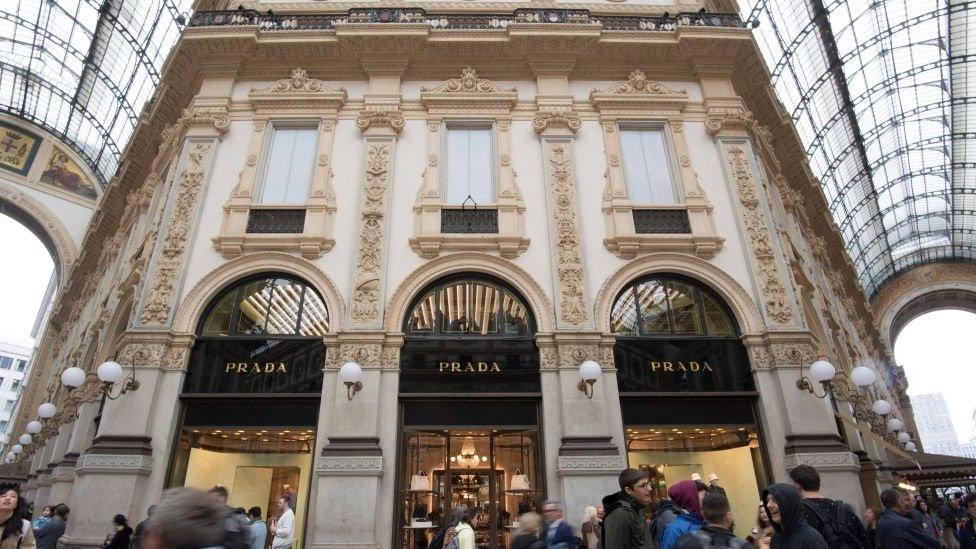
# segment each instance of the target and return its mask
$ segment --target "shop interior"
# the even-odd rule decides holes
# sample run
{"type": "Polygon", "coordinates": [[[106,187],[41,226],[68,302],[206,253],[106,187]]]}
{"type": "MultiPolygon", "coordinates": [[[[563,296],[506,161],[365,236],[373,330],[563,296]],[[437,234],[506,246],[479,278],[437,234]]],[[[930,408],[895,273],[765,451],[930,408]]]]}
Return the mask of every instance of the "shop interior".
{"type": "Polygon", "coordinates": [[[707,484],[712,474],[718,478],[718,485],[727,492],[740,535],[752,528],[755,522],[762,488],[765,484],[765,473],[758,430],[753,426],[732,425],[716,426],[681,425],[665,426],[635,426],[626,427],[628,462],[631,467],[648,469],[651,473],[654,505],[667,495],[667,487],[681,480],[692,479],[694,474],[707,484]]]}
{"type": "MultiPolygon", "coordinates": [[[[254,506],[260,507],[263,517],[270,525],[278,517],[277,502],[281,496],[289,494],[295,516],[295,548],[302,545],[312,466],[312,449],[316,433],[311,429],[297,429],[252,428],[246,429],[227,428],[223,429],[184,429],[180,439],[176,475],[183,477],[183,481],[174,483],[206,491],[219,484],[229,491],[228,506],[249,509],[254,506]]],[[[265,546],[270,547],[270,534],[265,546]]]]}
{"type": "Polygon", "coordinates": [[[431,536],[450,520],[450,509],[463,505],[473,510],[477,546],[485,548],[507,547],[511,533],[518,525],[517,518],[522,513],[539,510],[541,491],[537,449],[538,431],[534,429],[482,429],[427,430],[419,429],[405,431],[405,452],[402,459],[402,547],[412,549],[426,548],[431,536]]]}

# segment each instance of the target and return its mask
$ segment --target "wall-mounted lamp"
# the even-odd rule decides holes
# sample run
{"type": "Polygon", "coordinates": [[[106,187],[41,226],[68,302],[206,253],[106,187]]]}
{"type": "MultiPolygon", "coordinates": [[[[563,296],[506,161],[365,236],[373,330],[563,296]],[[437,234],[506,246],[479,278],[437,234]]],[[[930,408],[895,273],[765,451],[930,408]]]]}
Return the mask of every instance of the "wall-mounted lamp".
{"type": "Polygon", "coordinates": [[[909,443],[911,441],[911,437],[907,432],[903,431],[902,431],[898,433],[897,438],[900,443],[905,444],[909,443]]]}
{"type": "Polygon", "coordinates": [[[596,361],[588,360],[582,363],[579,368],[580,380],[577,386],[578,390],[584,393],[588,399],[592,399],[593,393],[593,386],[602,375],[602,370],[600,366],[596,361]]]}
{"type": "MultiPolygon", "coordinates": [[[[133,364],[123,384],[119,387],[119,391],[113,395],[112,387],[123,378],[124,372],[123,368],[119,363],[110,360],[99,365],[96,371],[96,375],[102,383],[102,391],[106,398],[113,400],[117,399],[129,391],[133,391],[138,390],[140,384],[135,378],[135,365],[133,364]]],[[[132,358],[142,357],[141,353],[135,353],[132,358]]]]}
{"type": "Polygon", "coordinates": [[[905,448],[907,451],[914,452],[917,450],[916,444],[914,442],[910,441],[905,444],[905,448]]]}
{"type": "Polygon", "coordinates": [[[42,431],[43,425],[40,421],[34,420],[29,422],[28,422],[25,428],[26,432],[33,435],[38,434],[42,431]]]}
{"type": "Polygon", "coordinates": [[[10,451],[16,455],[18,455],[23,452],[24,449],[22,445],[18,444],[14,444],[10,451]]]}
{"type": "Polygon", "coordinates": [[[13,461],[16,457],[15,453],[11,451],[6,454],[6,461],[9,462],[13,461]]]}
{"type": "Polygon", "coordinates": [[[890,414],[892,409],[891,405],[887,401],[883,399],[879,399],[872,404],[872,410],[877,414],[883,416],[890,414]]]}
{"type": "Polygon", "coordinates": [[[900,431],[904,426],[903,422],[897,418],[890,418],[887,422],[887,427],[889,431],[894,432],[900,431]]]}
{"type": "Polygon", "coordinates": [[[38,406],[37,412],[38,416],[42,419],[49,419],[54,417],[57,413],[57,409],[55,405],[51,403],[47,402],[42,404],[38,406]]]}
{"type": "Polygon", "coordinates": [[[69,392],[81,386],[84,382],[87,374],[81,368],[75,367],[69,367],[62,372],[61,379],[62,384],[69,392]]]}
{"type": "Polygon", "coordinates": [[[347,389],[347,399],[351,401],[354,396],[363,388],[362,379],[362,368],[355,362],[347,362],[341,366],[338,374],[340,379],[347,389]]]}
{"type": "Polygon", "coordinates": [[[185,27],[188,21],[189,17],[188,12],[180,12],[175,19],[175,22],[181,27],[185,27]]]}
{"type": "Polygon", "coordinates": [[[18,439],[18,441],[21,445],[26,446],[30,444],[33,440],[32,436],[30,434],[24,433],[18,439]]]}
{"type": "Polygon", "coordinates": [[[830,392],[829,382],[835,376],[836,370],[834,366],[824,359],[819,359],[810,365],[809,370],[809,377],[803,376],[801,370],[801,377],[797,382],[798,389],[805,390],[811,394],[819,398],[825,398],[830,392]],[[823,395],[816,392],[814,382],[820,383],[824,389],[823,395]]]}

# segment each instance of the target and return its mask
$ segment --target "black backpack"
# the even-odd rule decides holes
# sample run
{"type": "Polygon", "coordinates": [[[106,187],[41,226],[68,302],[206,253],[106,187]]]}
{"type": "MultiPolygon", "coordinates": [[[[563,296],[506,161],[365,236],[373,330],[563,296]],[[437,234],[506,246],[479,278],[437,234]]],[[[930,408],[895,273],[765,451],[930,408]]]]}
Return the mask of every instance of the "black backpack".
{"type": "Polygon", "coordinates": [[[677,518],[680,514],[684,514],[683,510],[677,507],[672,507],[666,509],[657,511],[654,516],[649,527],[650,535],[653,547],[657,548],[660,544],[660,540],[667,526],[677,518]]]}
{"type": "Polygon", "coordinates": [[[805,510],[814,515],[823,527],[820,531],[828,545],[833,549],[866,549],[855,533],[853,528],[845,517],[846,505],[842,500],[835,500],[836,510],[836,516],[830,517],[814,503],[808,500],[802,500],[805,510]]]}
{"type": "Polygon", "coordinates": [[[721,545],[716,544],[716,541],[714,536],[702,530],[697,530],[685,535],[692,535],[701,545],[702,549],[708,549],[726,547],[732,549],[739,549],[745,546],[746,542],[744,540],[734,537],[728,540],[728,542],[721,545]]]}

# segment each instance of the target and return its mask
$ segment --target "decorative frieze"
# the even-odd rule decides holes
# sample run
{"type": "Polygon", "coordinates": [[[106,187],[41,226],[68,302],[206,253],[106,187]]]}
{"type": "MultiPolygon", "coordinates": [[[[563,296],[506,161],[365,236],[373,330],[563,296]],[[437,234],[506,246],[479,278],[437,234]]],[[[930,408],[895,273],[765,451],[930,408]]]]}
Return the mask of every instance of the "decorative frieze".
{"type": "Polygon", "coordinates": [[[316,458],[315,465],[315,473],[320,476],[381,476],[383,472],[383,456],[321,456],[316,458]]]}
{"type": "Polygon", "coordinates": [[[822,453],[798,453],[788,454],[784,456],[784,468],[789,471],[800,465],[807,465],[813,467],[819,471],[832,470],[860,471],[860,463],[856,455],[850,452],[832,452],[822,453]]]}
{"type": "Polygon", "coordinates": [[[192,144],[187,159],[186,167],[180,177],[172,207],[169,222],[156,258],[155,269],[140,319],[144,325],[164,325],[168,322],[182,268],[183,260],[206,173],[214,147],[214,142],[198,142],[192,144]]]}
{"type": "Polygon", "coordinates": [[[568,141],[542,139],[548,167],[547,175],[552,215],[556,274],[559,287],[559,317],[562,322],[572,325],[584,325],[589,318],[586,305],[580,233],[576,210],[575,180],[573,171],[571,145],[568,141]]]}
{"type": "MultiPolygon", "coordinates": [[[[356,275],[353,295],[352,318],[355,324],[374,324],[380,319],[380,280],[383,262],[384,237],[388,190],[392,157],[393,140],[370,140],[366,141],[365,179],[363,197],[360,212],[359,248],[356,263],[356,275]]],[[[402,114],[400,120],[402,128],[402,114]]]]}
{"type": "Polygon", "coordinates": [[[577,476],[590,474],[597,475],[606,475],[609,473],[617,474],[628,466],[624,457],[619,455],[589,456],[559,456],[557,475],[562,476],[572,475],[577,476]]]}
{"type": "Polygon", "coordinates": [[[152,457],[143,455],[117,454],[98,454],[86,453],[79,457],[75,470],[76,474],[132,474],[149,475],[152,471],[153,462],[152,457]]]}
{"type": "Polygon", "coordinates": [[[361,131],[365,131],[370,128],[388,128],[395,133],[399,133],[405,125],[405,120],[401,111],[397,110],[364,110],[359,113],[356,121],[356,125],[361,131]]]}
{"type": "Polygon", "coordinates": [[[777,324],[791,324],[795,318],[774,253],[774,247],[760,201],[760,196],[749,161],[749,156],[745,148],[739,144],[724,144],[733,185],[742,206],[743,215],[742,220],[755,261],[755,272],[758,279],[769,320],[777,324]]]}

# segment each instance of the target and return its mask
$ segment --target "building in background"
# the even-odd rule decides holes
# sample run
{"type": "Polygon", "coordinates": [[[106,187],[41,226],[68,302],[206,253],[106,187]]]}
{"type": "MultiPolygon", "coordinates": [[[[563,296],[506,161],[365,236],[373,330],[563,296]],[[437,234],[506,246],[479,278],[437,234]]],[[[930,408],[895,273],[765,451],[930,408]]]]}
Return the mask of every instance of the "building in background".
{"type": "Polygon", "coordinates": [[[915,414],[916,423],[923,446],[927,452],[953,456],[968,457],[963,451],[942,392],[910,396],[915,414]]]}
{"type": "Polygon", "coordinates": [[[28,372],[28,367],[33,350],[31,348],[0,341],[0,435],[4,435],[0,440],[5,446],[12,415],[15,409],[28,372]]]}

